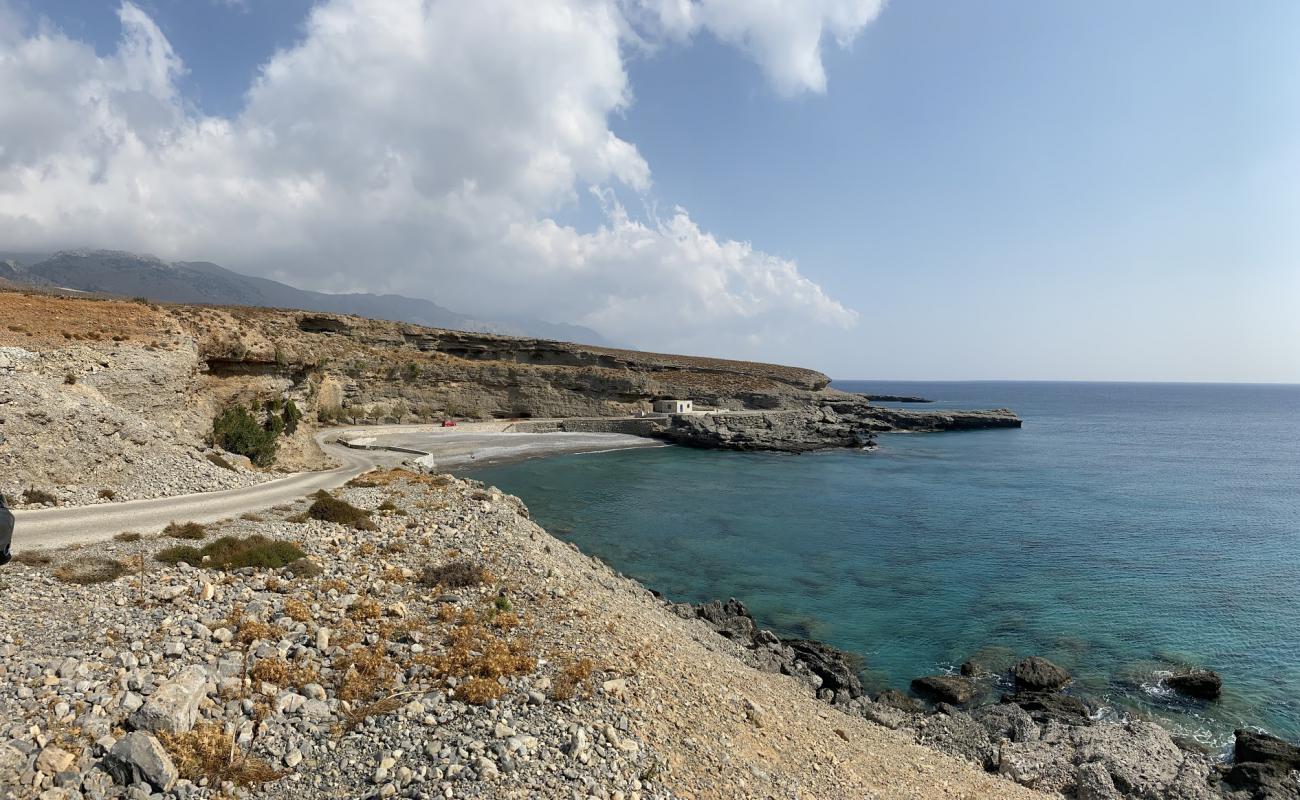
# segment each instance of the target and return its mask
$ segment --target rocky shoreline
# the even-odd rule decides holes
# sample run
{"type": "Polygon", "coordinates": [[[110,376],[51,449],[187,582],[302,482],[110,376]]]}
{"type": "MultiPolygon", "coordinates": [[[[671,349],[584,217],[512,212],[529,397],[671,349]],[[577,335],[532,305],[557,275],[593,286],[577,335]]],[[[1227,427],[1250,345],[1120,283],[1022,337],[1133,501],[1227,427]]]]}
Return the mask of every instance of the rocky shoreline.
{"type": "MultiPolygon", "coordinates": [[[[1081,697],[1063,692],[1072,680],[1068,672],[1043,658],[1029,657],[1001,670],[1012,690],[991,701],[982,697],[974,677],[994,677],[987,665],[971,659],[962,665],[959,675],[927,675],[911,681],[916,698],[889,689],[871,699],[858,677],[860,659],[821,643],[782,638],[757,626],[743,603],[734,599],[696,605],[672,604],[675,614],[705,620],[719,635],[743,647],[743,657],[757,669],[794,676],[808,684],[821,700],[850,715],[860,715],[886,727],[908,733],[919,743],[975,763],[985,770],[1026,786],[1081,800],[1118,800],[1122,798],[1195,800],[1199,799],[1262,800],[1300,797],[1300,747],[1256,731],[1237,729],[1232,761],[1224,763],[1195,745],[1178,740],[1159,725],[1146,721],[1100,722],[1094,718],[1096,705],[1081,697]]],[[[1217,696],[1222,682],[1213,672],[1191,671],[1173,679],[1181,691],[1200,696],[1217,696]]]]}

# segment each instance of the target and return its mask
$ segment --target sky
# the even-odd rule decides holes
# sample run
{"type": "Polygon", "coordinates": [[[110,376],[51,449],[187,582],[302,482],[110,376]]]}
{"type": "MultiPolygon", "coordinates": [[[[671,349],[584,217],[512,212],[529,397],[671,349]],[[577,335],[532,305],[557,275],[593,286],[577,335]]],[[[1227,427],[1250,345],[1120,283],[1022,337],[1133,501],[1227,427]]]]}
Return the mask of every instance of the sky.
{"type": "Polygon", "coordinates": [[[182,0],[0,0],[0,251],[104,247],[203,261],[321,291],[401,292],[475,315],[525,315],[588,326],[638,348],[802,364],[839,378],[1155,380],[1300,382],[1300,47],[1300,5],[1290,1],[1228,2],[951,3],[944,0],[182,0]]]}

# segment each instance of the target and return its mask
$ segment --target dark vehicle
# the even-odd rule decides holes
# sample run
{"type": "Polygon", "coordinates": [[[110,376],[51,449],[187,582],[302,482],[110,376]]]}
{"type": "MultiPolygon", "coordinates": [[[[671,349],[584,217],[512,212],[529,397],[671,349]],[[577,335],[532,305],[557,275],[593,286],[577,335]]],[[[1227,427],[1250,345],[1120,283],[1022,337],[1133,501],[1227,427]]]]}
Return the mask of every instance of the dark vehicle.
{"type": "Polygon", "coordinates": [[[11,546],[14,523],[14,517],[8,509],[4,496],[0,493],[0,565],[8,563],[11,559],[11,546]]]}

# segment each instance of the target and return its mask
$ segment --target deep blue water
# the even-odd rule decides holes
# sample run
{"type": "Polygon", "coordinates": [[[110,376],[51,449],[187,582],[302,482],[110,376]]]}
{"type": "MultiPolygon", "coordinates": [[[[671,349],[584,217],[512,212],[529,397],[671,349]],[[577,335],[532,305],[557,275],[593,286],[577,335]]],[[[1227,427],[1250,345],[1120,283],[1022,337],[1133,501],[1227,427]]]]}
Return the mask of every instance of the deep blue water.
{"type": "Polygon", "coordinates": [[[784,634],[810,636],[864,655],[871,685],[905,688],[910,678],[953,667],[979,651],[1043,655],[1074,671],[1079,691],[1105,700],[1115,712],[1151,716],[1207,742],[1225,743],[1236,726],[1251,725],[1300,740],[1300,386],[974,382],[970,383],[840,382],[845,390],[920,395],[942,401],[930,407],[1012,407],[1026,420],[1022,430],[883,436],[876,452],[841,451],[798,456],[728,453],[671,448],[557,457],[479,469],[473,475],[523,498],[541,525],[676,600],[741,597],[760,622],[784,634]],[[1216,669],[1225,677],[1225,696],[1215,703],[1183,702],[1161,691],[1158,676],[1181,663],[1216,669]]]}

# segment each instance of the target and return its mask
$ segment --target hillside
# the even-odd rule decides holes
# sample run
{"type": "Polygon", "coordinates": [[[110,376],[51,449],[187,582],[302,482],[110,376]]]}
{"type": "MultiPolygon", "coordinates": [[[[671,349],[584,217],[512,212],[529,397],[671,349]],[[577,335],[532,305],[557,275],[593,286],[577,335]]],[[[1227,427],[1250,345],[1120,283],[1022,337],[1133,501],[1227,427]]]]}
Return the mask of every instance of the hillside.
{"type": "Polygon", "coordinates": [[[151,304],[107,299],[77,299],[33,292],[0,291],[0,482],[0,490],[18,498],[29,487],[50,492],[62,502],[98,502],[100,492],[119,500],[228,487],[261,479],[261,472],[206,447],[214,416],[224,407],[293,401],[305,416],[301,427],[283,440],[277,465],[285,470],[323,466],[323,459],[308,434],[318,424],[438,422],[448,417],[469,418],[612,416],[648,410],[654,397],[682,395],[725,408],[774,408],[797,405],[826,387],[826,375],[797,368],[635,352],[552,341],[460,332],[356,317],[264,309],[151,304]]]}
{"type": "Polygon", "coordinates": [[[162,302],[290,308],[358,315],[456,329],[514,335],[557,337],[604,343],[599,333],[585,327],[525,318],[482,319],[450,310],[425,299],[389,294],[350,293],[334,294],[304,290],[273,280],[245,275],[209,262],[167,262],[152,256],[113,250],[63,251],[49,255],[13,253],[0,255],[0,278],[37,287],[53,287],[132,298],[141,297],[162,302]]]}

